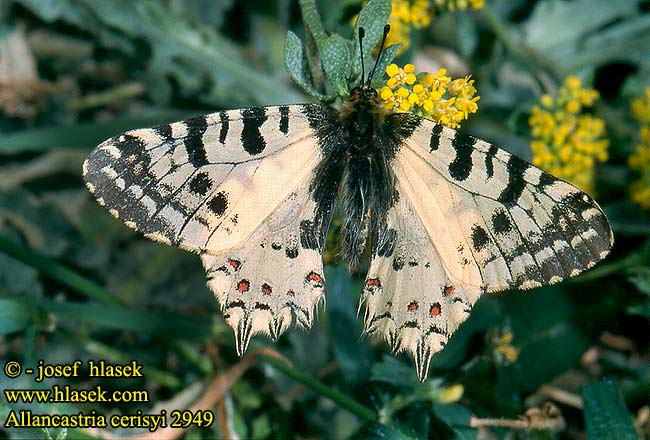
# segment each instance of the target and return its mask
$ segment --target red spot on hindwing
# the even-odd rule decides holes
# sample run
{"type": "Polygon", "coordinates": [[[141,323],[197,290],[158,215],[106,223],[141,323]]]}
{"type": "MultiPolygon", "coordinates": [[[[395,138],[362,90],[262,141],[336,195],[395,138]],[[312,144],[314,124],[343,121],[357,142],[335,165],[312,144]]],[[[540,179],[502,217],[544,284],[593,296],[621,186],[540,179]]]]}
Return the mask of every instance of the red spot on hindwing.
{"type": "Polygon", "coordinates": [[[381,287],[381,283],[379,279],[377,278],[371,278],[366,281],[366,286],[370,287],[372,286],[381,287]]]}
{"type": "Polygon", "coordinates": [[[307,277],[307,281],[314,281],[318,283],[323,283],[323,280],[322,276],[312,271],[312,272],[309,273],[307,277]]]}
{"type": "Polygon", "coordinates": [[[443,294],[444,296],[448,296],[454,293],[455,291],[455,287],[453,286],[445,286],[443,289],[443,294]]]}
{"type": "Polygon", "coordinates": [[[292,290],[288,290],[287,292],[287,296],[294,297],[295,297],[295,292],[292,290]]]}
{"type": "Polygon", "coordinates": [[[441,314],[441,307],[440,303],[433,303],[431,306],[429,311],[430,317],[435,317],[441,314]]]}
{"type": "Polygon", "coordinates": [[[241,266],[241,262],[237,260],[228,258],[227,262],[235,271],[239,269],[241,266]]]}
{"type": "Polygon", "coordinates": [[[413,301],[412,302],[408,304],[407,309],[408,312],[413,312],[417,311],[419,307],[417,302],[413,301]]]}
{"type": "Polygon", "coordinates": [[[261,286],[262,290],[262,293],[265,295],[271,295],[272,291],[272,290],[271,286],[266,283],[265,283],[261,286]]]}
{"type": "Polygon", "coordinates": [[[244,279],[243,279],[238,282],[237,289],[240,293],[244,293],[250,290],[250,283],[248,280],[244,279]]]}

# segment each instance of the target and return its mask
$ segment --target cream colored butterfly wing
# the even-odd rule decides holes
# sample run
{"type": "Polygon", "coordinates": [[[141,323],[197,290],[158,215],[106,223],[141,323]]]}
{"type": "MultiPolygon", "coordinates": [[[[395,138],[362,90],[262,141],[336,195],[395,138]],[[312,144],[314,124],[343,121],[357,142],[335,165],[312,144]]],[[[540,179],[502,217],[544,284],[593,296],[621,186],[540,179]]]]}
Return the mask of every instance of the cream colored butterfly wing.
{"type": "Polygon", "coordinates": [[[400,198],[388,213],[376,243],[362,298],[367,307],[366,332],[383,335],[396,350],[406,349],[414,354],[419,377],[425,380],[431,355],[443,348],[449,337],[468,316],[472,307],[482,293],[509,289],[526,289],[556,282],[585,270],[607,255],[613,243],[613,237],[606,218],[596,203],[585,193],[495,146],[424,119],[402,146],[393,163],[400,198]]]}
{"type": "Polygon", "coordinates": [[[150,238],[200,253],[208,275],[208,283],[220,302],[229,323],[236,332],[238,352],[243,353],[252,334],[265,332],[275,338],[291,324],[293,317],[303,326],[310,327],[314,307],[324,292],[322,252],[330,212],[317,214],[309,190],[315,167],[321,160],[322,153],[310,124],[309,115],[318,115],[325,108],[318,105],[273,106],[220,112],[150,129],[134,130],[108,140],[97,147],[84,162],[84,178],[90,191],[115,216],[150,238]]]}
{"type": "Polygon", "coordinates": [[[233,248],[244,242],[290,193],[306,179],[320,159],[320,151],[301,105],[257,108],[220,112],[150,129],[134,130],[108,140],[97,147],[84,162],[84,177],[90,190],[110,212],[131,227],[142,232],[150,238],[190,250],[214,253],[233,248]]]}

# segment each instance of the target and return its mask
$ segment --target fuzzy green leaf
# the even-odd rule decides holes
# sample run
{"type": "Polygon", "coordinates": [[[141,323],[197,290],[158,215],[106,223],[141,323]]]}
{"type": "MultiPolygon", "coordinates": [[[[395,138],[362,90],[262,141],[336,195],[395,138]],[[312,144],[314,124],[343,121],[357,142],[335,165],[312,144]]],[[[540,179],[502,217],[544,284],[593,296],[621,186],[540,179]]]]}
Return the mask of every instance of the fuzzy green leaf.
{"type": "Polygon", "coordinates": [[[319,50],[322,51],[323,46],[327,38],[327,35],[324,28],[314,0],[300,0],[300,7],[304,23],[307,30],[313,37],[319,50]]]}
{"type": "Polygon", "coordinates": [[[619,440],[634,440],[638,439],[631,422],[631,417],[627,410],[625,402],[615,384],[610,381],[606,380],[584,386],[582,393],[584,404],[584,413],[587,436],[590,440],[618,439],[619,440]]]}
{"type": "Polygon", "coordinates": [[[334,34],[327,38],[322,46],[321,59],[324,71],[327,79],[338,95],[347,95],[349,90],[347,82],[347,78],[349,73],[350,61],[350,53],[348,45],[345,39],[338,34],[334,34]]]}
{"type": "Polygon", "coordinates": [[[305,55],[302,42],[298,36],[289,30],[285,42],[285,49],[284,53],[285,67],[293,81],[304,90],[307,94],[320,99],[324,96],[315,89],[312,84],[309,73],[309,69],[305,55]]]}
{"type": "MultiPolygon", "coordinates": [[[[387,23],[391,10],[391,4],[390,0],[370,0],[364,8],[359,12],[359,17],[355,26],[353,37],[354,43],[353,53],[358,55],[359,51],[358,35],[360,26],[365,29],[365,37],[363,41],[363,57],[364,63],[367,68],[371,68],[373,63],[371,55],[374,48],[380,40],[382,36],[384,27],[387,23]]],[[[362,71],[359,58],[354,57],[354,76],[358,77],[362,71]]]]}

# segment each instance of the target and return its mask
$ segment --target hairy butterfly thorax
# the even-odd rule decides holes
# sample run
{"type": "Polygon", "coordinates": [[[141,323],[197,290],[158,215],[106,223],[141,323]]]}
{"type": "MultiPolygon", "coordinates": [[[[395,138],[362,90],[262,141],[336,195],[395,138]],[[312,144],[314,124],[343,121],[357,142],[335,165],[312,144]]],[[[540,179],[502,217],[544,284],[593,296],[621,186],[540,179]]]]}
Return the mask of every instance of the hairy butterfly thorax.
{"type": "MultiPolygon", "coordinates": [[[[353,270],[357,268],[368,242],[377,240],[380,233],[381,218],[385,216],[396,200],[395,179],[390,164],[404,136],[398,136],[404,115],[390,115],[380,102],[377,90],[371,86],[372,78],[381,55],[387,34],[390,28],[386,26],[375,65],[366,80],[364,70],[361,76],[361,83],[350,91],[350,98],[339,107],[335,123],[336,129],[339,133],[335,138],[339,140],[338,145],[333,145],[333,159],[325,159],[317,175],[314,192],[318,203],[319,195],[328,192],[318,186],[324,186],[325,176],[338,180],[338,192],[342,202],[343,222],[341,230],[342,240],[342,258],[349,270],[353,270]]],[[[361,28],[359,35],[359,43],[362,48],[364,33],[361,28]]],[[[322,204],[329,206],[329,201],[323,201],[322,204]]]]}

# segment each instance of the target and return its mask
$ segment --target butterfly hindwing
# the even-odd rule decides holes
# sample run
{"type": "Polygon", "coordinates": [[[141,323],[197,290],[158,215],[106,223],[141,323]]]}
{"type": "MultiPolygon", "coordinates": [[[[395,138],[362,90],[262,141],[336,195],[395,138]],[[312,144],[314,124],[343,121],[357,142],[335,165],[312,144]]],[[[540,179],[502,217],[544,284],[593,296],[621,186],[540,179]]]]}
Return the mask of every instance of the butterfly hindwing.
{"type": "Polygon", "coordinates": [[[365,323],[366,333],[384,336],[395,352],[406,349],[415,355],[417,375],[424,381],[431,355],[444,348],[451,334],[464,320],[481,293],[478,287],[461,284],[450,279],[445,263],[433,245],[421,221],[411,207],[409,200],[400,193],[399,201],[388,213],[385,223],[380,227],[377,241],[373,247],[371,263],[362,294],[366,309],[365,323]]]}
{"type": "Polygon", "coordinates": [[[317,210],[310,190],[315,168],[322,159],[322,151],[312,128],[314,116],[325,111],[321,105],[309,104],[224,111],[150,129],[134,130],[105,141],[91,153],[84,164],[84,177],[89,188],[101,204],[131,227],[154,239],[200,253],[210,287],[219,301],[227,321],[235,330],[237,350],[242,355],[252,334],[265,333],[275,339],[295,320],[303,327],[311,327],[314,309],[325,292],[322,262],[322,253],[331,210],[317,210]]]}
{"type": "Polygon", "coordinates": [[[275,340],[288,328],[294,318],[301,327],[310,329],[315,307],[323,297],[325,290],[323,272],[322,255],[329,218],[317,218],[316,206],[309,192],[309,181],[305,181],[300,187],[293,191],[259,227],[255,232],[242,246],[218,255],[202,254],[202,260],[208,276],[208,284],[218,300],[226,320],[235,329],[237,350],[240,355],[245,351],[251,336],[261,332],[275,340]]]}
{"type": "Polygon", "coordinates": [[[585,270],[607,255],[613,241],[607,220],[597,204],[585,193],[493,145],[423,119],[413,133],[402,145],[392,164],[397,183],[398,200],[387,214],[385,224],[380,228],[362,298],[367,307],[366,331],[384,336],[395,350],[406,349],[414,354],[419,377],[425,380],[431,355],[443,348],[448,338],[466,318],[481,293],[511,288],[524,289],[556,282],[585,270]]]}

